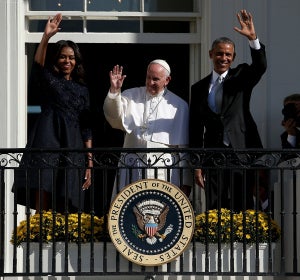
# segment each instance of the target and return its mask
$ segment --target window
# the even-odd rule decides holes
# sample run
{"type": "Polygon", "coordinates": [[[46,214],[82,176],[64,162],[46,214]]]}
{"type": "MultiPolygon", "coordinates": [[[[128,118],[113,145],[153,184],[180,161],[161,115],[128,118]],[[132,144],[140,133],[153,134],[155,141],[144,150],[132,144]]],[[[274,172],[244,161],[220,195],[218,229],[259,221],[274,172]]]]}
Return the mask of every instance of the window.
{"type": "Polygon", "coordinates": [[[137,12],[141,11],[150,12],[193,12],[193,0],[145,0],[143,1],[137,0],[73,0],[29,0],[29,10],[34,11],[126,11],[137,12]]]}
{"type": "Polygon", "coordinates": [[[194,0],[103,0],[29,0],[29,11],[27,15],[28,21],[28,32],[43,32],[44,22],[42,21],[47,19],[46,15],[42,20],[40,15],[45,15],[43,11],[62,12],[64,19],[62,30],[63,32],[98,33],[110,32],[115,33],[121,32],[140,33],[184,33],[197,32],[194,27],[198,27],[197,22],[201,16],[194,8],[194,0]],[[37,15],[38,10],[41,14],[37,15]]]}
{"type": "MultiPolygon", "coordinates": [[[[54,41],[67,38],[78,43],[86,65],[87,76],[94,108],[96,126],[96,146],[102,146],[103,133],[99,124],[103,122],[102,105],[109,86],[108,71],[116,64],[123,65],[127,76],[123,88],[143,85],[145,81],[146,66],[153,59],[159,58],[166,59],[172,68],[172,80],[168,88],[188,102],[190,85],[190,61],[196,58],[192,58],[200,49],[200,25],[201,15],[199,11],[200,0],[28,0],[28,8],[25,14],[26,29],[25,35],[28,65],[28,73],[30,73],[34,52],[44,30],[46,21],[50,15],[61,12],[63,16],[63,20],[61,24],[61,31],[55,35],[54,41]],[[197,47],[191,49],[191,44],[197,47]]],[[[28,129],[30,130],[39,111],[38,97],[28,93],[28,129]]],[[[113,138],[110,138],[109,144],[113,143],[113,138]]]]}

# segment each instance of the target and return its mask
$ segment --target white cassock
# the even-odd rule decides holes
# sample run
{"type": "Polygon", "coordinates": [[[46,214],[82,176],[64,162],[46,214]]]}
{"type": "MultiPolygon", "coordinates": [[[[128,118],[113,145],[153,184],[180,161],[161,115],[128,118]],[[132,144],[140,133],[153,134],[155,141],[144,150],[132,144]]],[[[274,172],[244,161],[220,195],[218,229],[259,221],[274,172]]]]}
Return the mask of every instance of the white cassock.
{"type": "MultiPolygon", "coordinates": [[[[123,130],[125,133],[123,148],[182,148],[188,146],[189,111],[187,102],[167,89],[154,97],[146,92],[146,87],[138,87],[126,90],[121,93],[115,94],[109,92],[104,102],[103,108],[106,119],[112,127],[123,130]]],[[[184,184],[191,185],[191,175],[188,170],[184,170],[184,180],[180,184],[180,169],[174,169],[160,168],[135,168],[149,165],[152,167],[163,167],[172,166],[182,156],[177,153],[145,153],[133,154],[122,154],[119,163],[119,172],[116,178],[112,198],[125,186],[135,181],[142,179],[154,178],[168,181],[178,186],[184,184]],[[127,168],[121,168],[125,164],[127,168]],[[127,167],[133,166],[133,170],[127,167]]],[[[181,162],[178,166],[184,166],[185,162],[181,162]]]]}

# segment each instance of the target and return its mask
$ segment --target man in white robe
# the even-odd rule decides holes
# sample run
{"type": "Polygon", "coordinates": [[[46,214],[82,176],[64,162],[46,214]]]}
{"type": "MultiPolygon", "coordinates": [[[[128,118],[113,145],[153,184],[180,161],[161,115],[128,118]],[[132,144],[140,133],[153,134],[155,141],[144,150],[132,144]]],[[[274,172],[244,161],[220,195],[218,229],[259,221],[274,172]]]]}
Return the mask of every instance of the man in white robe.
{"type": "MultiPolygon", "coordinates": [[[[187,102],[166,88],[171,79],[170,72],[170,68],[166,61],[157,58],[148,65],[146,79],[146,86],[127,89],[121,93],[121,88],[126,75],[122,75],[123,66],[116,65],[110,73],[110,89],[105,99],[103,108],[105,116],[110,125],[114,128],[120,129],[125,132],[123,148],[182,148],[188,146],[188,131],[189,111],[187,102]]],[[[179,166],[187,165],[187,161],[183,160],[184,155],[177,153],[134,153],[122,154],[119,165],[119,172],[116,178],[112,198],[125,186],[135,181],[142,179],[154,178],[168,181],[181,188],[188,195],[190,190],[191,182],[191,175],[190,170],[182,169],[183,178],[180,182],[180,169],[176,168],[172,168],[168,169],[168,166],[176,166],[174,163],[180,161],[179,166]],[[125,165],[127,168],[120,168],[125,165]]]]}

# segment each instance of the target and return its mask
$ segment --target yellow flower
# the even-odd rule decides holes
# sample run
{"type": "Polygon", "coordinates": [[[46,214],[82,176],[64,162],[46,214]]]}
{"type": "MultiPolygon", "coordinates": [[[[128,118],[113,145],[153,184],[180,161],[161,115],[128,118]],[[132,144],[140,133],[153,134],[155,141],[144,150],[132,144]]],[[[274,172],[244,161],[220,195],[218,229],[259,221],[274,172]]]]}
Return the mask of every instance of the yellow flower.
{"type": "Polygon", "coordinates": [[[59,213],[54,213],[51,211],[44,211],[40,214],[36,214],[29,217],[28,221],[26,220],[21,221],[15,232],[12,232],[11,243],[14,243],[18,246],[23,242],[29,241],[36,242],[40,241],[44,242],[61,241],[67,240],[70,242],[89,242],[93,239],[95,241],[109,240],[109,235],[107,230],[105,217],[99,217],[84,213],[80,214],[70,214],[66,216],[59,213]],[[65,224],[68,224],[66,233],[65,224]],[[27,227],[29,234],[27,237],[27,227]]]}
{"type": "MultiPolygon", "coordinates": [[[[263,242],[276,242],[280,237],[281,231],[277,223],[266,213],[250,209],[243,212],[235,213],[223,208],[219,211],[215,209],[195,216],[195,229],[194,233],[195,241],[214,243],[220,242],[224,243],[233,242],[244,242],[248,243],[263,242]]],[[[106,224],[106,216],[99,217],[84,213],[80,214],[69,214],[68,216],[58,213],[48,211],[30,216],[28,220],[21,221],[15,232],[12,233],[11,242],[19,245],[23,242],[29,241],[36,242],[40,241],[45,242],[59,241],[80,242],[90,242],[91,240],[98,241],[109,240],[109,236],[106,224]],[[67,222],[67,233],[65,226],[67,222]],[[40,224],[43,226],[40,230],[40,224]]]]}
{"type": "Polygon", "coordinates": [[[207,213],[202,213],[196,216],[195,221],[195,229],[194,236],[196,241],[214,243],[220,242],[224,243],[233,242],[241,242],[245,241],[246,243],[265,242],[275,242],[279,240],[281,232],[279,227],[275,221],[269,216],[263,212],[250,209],[244,212],[234,213],[227,209],[221,208],[220,212],[216,209],[207,211],[207,213]]]}

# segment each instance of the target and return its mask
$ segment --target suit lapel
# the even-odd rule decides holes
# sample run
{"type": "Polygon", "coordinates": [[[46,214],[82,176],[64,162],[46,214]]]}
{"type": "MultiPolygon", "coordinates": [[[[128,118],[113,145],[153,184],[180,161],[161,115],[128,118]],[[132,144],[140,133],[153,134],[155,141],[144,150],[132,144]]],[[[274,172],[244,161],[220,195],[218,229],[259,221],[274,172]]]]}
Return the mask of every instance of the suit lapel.
{"type": "Polygon", "coordinates": [[[228,86],[230,83],[230,81],[232,76],[232,72],[230,68],[228,72],[228,73],[224,79],[223,84],[223,95],[221,111],[222,114],[226,113],[226,112],[230,107],[232,103],[234,100],[234,95],[228,94],[228,86]]]}

